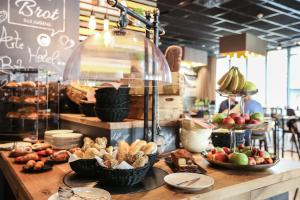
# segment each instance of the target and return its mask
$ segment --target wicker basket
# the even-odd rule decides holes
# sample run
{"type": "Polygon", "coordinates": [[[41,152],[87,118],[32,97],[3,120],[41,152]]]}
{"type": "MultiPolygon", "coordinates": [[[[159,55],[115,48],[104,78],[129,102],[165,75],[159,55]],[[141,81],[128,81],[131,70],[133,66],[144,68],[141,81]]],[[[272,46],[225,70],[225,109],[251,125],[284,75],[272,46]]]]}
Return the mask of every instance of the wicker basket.
{"type": "Polygon", "coordinates": [[[158,153],[155,153],[153,154],[148,155],[149,160],[150,168],[153,167],[153,166],[158,160],[157,161],[158,153]]]}
{"type": "Polygon", "coordinates": [[[84,177],[95,177],[96,175],[97,162],[96,159],[81,159],[69,163],[70,166],[73,171],[77,174],[84,177]]]}
{"type": "Polygon", "coordinates": [[[98,101],[97,100],[96,107],[97,109],[106,108],[129,108],[129,105],[130,101],[124,101],[121,103],[116,104],[112,103],[102,103],[98,101]]]}
{"type": "Polygon", "coordinates": [[[132,169],[110,169],[100,166],[97,167],[97,174],[101,182],[108,185],[121,186],[131,186],[143,181],[150,167],[150,163],[148,162],[144,167],[132,169]]]}
{"type": "Polygon", "coordinates": [[[95,108],[95,111],[98,118],[105,122],[120,122],[127,117],[129,110],[129,108],[95,108]]]}
{"type": "Polygon", "coordinates": [[[79,105],[80,111],[80,112],[86,116],[90,117],[94,117],[96,116],[95,111],[95,103],[90,102],[80,101],[80,107],[79,105]]]}
{"type": "MultiPolygon", "coordinates": [[[[231,137],[229,133],[225,132],[213,132],[211,135],[212,144],[216,147],[226,147],[230,148],[231,141],[231,137]]],[[[245,133],[243,132],[240,132],[236,133],[236,145],[239,146],[240,144],[244,144],[245,140],[244,141],[245,133]]]]}

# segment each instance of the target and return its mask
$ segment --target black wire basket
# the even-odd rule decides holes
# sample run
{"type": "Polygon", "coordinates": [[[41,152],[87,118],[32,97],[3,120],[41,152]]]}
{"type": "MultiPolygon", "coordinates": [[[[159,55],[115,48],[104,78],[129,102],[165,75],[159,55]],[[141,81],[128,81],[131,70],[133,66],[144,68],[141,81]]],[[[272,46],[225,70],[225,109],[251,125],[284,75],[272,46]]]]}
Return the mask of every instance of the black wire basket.
{"type": "Polygon", "coordinates": [[[147,155],[149,159],[150,168],[154,166],[153,165],[158,161],[157,157],[158,159],[158,153],[153,153],[155,154],[151,154],[147,155]]]}
{"type": "Polygon", "coordinates": [[[105,167],[99,166],[97,168],[97,174],[99,178],[101,183],[109,185],[118,186],[131,186],[137,184],[142,181],[143,181],[146,175],[150,168],[150,164],[149,162],[143,167],[132,169],[110,169],[105,167]]]}
{"type": "Polygon", "coordinates": [[[79,108],[81,113],[88,117],[94,117],[96,116],[95,111],[95,103],[90,102],[86,102],[82,101],[81,100],[79,108]]]}
{"type": "MultiPolygon", "coordinates": [[[[226,147],[230,148],[231,146],[231,137],[230,133],[226,132],[214,132],[211,134],[211,138],[212,144],[216,147],[226,147]]],[[[245,134],[244,132],[236,132],[236,146],[238,146],[245,143],[245,138],[244,140],[245,134]]]]}

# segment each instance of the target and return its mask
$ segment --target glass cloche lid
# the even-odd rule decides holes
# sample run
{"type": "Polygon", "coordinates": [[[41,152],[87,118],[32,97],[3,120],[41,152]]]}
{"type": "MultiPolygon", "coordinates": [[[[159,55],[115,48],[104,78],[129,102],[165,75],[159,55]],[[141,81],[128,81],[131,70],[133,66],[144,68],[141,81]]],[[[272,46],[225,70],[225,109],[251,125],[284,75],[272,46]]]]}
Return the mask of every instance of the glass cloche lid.
{"type": "Polygon", "coordinates": [[[163,54],[160,50],[153,42],[146,38],[143,34],[131,31],[117,30],[110,31],[99,32],[89,37],[77,46],[73,52],[66,65],[64,72],[64,81],[80,81],[81,85],[96,86],[104,82],[121,81],[129,82],[136,79],[141,80],[156,80],[165,83],[171,83],[171,73],[167,62],[163,54]]]}

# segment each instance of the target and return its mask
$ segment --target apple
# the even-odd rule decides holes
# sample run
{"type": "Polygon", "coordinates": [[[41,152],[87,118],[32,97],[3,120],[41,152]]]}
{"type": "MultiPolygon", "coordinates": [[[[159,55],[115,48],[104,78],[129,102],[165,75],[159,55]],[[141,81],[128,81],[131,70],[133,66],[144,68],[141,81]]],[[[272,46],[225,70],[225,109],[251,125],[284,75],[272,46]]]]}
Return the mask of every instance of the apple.
{"type": "Polygon", "coordinates": [[[256,112],[250,115],[250,117],[251,120],[257,120],[261,122],[264,121],[264,117],[262,113],[258,112],[256,112]]]}
{"type": "Polygon", "coordinates": [[[222,124],[225,126],[223,127],[229,128],[233,127],[235,123],[234,119],[231,118],[231,117],[227,117],[223,119],[222,124]]]}
{"type": "Polygon", "coordinates": [[[260,120],[250,119],[248,123],[249,124],[260,124],[262,122],[258,121],[260,120]]]}
{"type": "Polygon", "coordinates": [[[254,157],[257,165],[260,164],[264,163],[265,161],[266,160],[262,157],[256,156],[254,157]]]}
{"type": "Polygon", "coordinates": [[[234,119],[236,117],[240,117],[240,114],[238,113],[230,113],[229,116],[234,119]]]}
{"type": "Polygon", "coordinates": [[[264,156],[262,157],[266,158],[270,158],[271,157],[269,153],[270,152],[264,151],[264,156]]]}
{"type": "Polygon", "coordinates": [[[264,151],[260,150],[258,152],[258,156],[260,157],[264,157],[264,151]]]}
{"type": "Polygon", "coordinates": [[[256,91],[257,89],[256,85],[252,82],[248,81],[246,81],[244,86],[242,90],[245,92],[247,92],[256,91]]]}
{"type": "Polygon", "coordinates": [[[242,114],[241,117],[243,117],[245,120],[246,121],[250,120],[250,115],[248,114],[242,114]]]}
{"type": "Polygon", "coordinates": [[[235,152],[229,157],[229,161],[234,164],[239,165],[248,165],[248,158],[246,154],[237,152],[235,152]]]}
{"type": "Polygon", "coordinates": [[[274,162],[272,158],[264,158],[264,163],[267,164],[273,164],[273,162],[274,162]]]}
{"type": "Polygon", "coordinates": [[[240,125],[241,125],[245,124],[245,120],[244,117],[238,116],[240,117],[237,117],[233,118],[235,122],[235,124],[240,125]]]}
{"type": "Polygon", "coordinates": [[[217,153],[220,152],[224,152],[225,153],[223,149],[224,148],[218,147],[215,148],[215,149],[217,153]]]}
{"type": "Polygon", "coordinates": [[[245,148],[245,145],[244,144],[240,144],[238,147],[239,151],[240,150],[245,148]]]}
{"type": "Polygon", "coordinates": [[[231,152],[230,148],[226,147],[223,147],[223,151],[227,154],[230,154],[231,152]]]}
{"type": "Polygon", "coordinates": [[[208,158],[206,159],[212,160],[213,153],[212,152],[208,152],[206,156],[208,158]]]}
{"type": "Polygon", "coordinates": [[[255,155],[257,154],[258,150],[257,148],[253,147],[252,150],[252,154],[255,155]]]}
{"type": "Polygon", "coordinates": [[[228,162],[228,157],[226,153],[222,152],[218,152],[212,156],[212,160],[222,162],[228,162]]]}
{"type": "Polygon", "coordinates": [[[213,154],[217,153],[216,152],[216,149],[212,149],[211,152],[213,154]]]}
{"type": "Polygon", "coordinates": [[[242,153],[244,153],[249,157],[251,157],[253,154],[251,149],[247,149],[247,150],[242,153]]]}
{"type": "Polygon", "coordinates": [[[221,123],[222,122],[225,117],[226,119],[226,114],[224,113],[219,113],[215,115],[214,115],[212,119],[213,123],[221,123]]]}
{"type": "Polygon", "coordinates": [[[254,157],[248,157],[248,165],[256,165],[256,161],[255,161],[254,157]]]}

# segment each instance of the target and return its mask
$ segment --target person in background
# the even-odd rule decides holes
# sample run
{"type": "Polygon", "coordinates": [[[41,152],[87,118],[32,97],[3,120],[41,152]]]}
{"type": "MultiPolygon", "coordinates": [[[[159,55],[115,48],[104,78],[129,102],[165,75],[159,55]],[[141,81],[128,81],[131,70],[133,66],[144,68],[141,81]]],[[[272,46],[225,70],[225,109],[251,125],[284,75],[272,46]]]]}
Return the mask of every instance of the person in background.
{"type": "MultiPolygon", "coordinates": [[[[219,113],[221,113],[228,109],[229,108],[228,103],[228,99],[227,99],[223,101],[222,101],[219,108],[219,113]]],[[[230,98],[230,105],[231,103],[230,107],[230,111],[232,109],[237,105],[238,105],[238,101],[237,103],[236,98],[237,97],[233,96],[228,97],[230,98]]]]}
{"type": "Polygon", "coordinates": [[[246,96],[243,98],[244,102],[244,113],[247,114],[251,115],[253,113],[258,112],[263,113],[263,109],[261,104],[257,101],[251,98],[251,96],[246,96]]]}
{"type": "MultiPolygon", "coordinates": [[[[244,104],[244,113],[250,115],[253,113],[258,112],[263,113],[263,109],[260,103],[257,101],[251,98],[251,96],[246,96],[243,98],[244,104]]],[[[248,146],[249,146],[251,141],[249,137],[251,132],[251,130],[246,130],[245,133],[245,145],[248,146]]]]}

